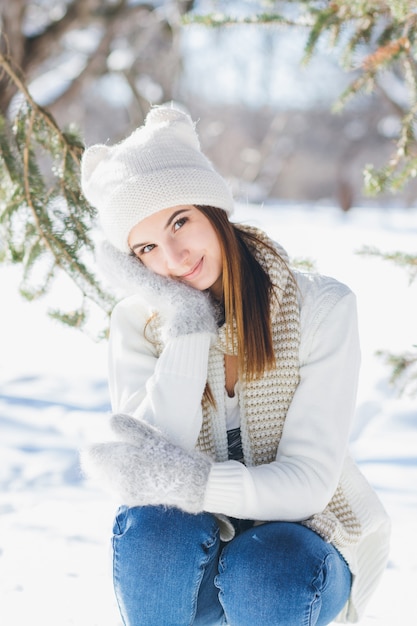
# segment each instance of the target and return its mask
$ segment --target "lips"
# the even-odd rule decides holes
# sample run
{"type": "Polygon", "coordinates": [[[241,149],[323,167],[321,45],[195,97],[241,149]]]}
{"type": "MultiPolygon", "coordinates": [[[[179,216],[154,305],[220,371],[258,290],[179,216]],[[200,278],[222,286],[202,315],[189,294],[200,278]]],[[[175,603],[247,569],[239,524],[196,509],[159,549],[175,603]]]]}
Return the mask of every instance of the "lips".
{"type": "Polygon", "coordinates": [[[203,262],[203,258],[201,258],[193,267],[190,271],[184,274],[180,277],[183,280],[189,280],[190,278],[194,278],[199,272],[202,266],[203,262]]]}

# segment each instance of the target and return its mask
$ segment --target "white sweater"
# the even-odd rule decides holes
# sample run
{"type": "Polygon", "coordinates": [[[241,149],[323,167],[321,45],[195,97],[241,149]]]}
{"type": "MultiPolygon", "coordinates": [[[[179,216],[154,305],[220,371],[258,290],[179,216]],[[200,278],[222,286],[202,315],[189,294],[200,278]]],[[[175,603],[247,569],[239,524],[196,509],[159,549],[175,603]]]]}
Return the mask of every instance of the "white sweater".
{"type": "MultiPolygon", "coordinates": [[[[300,294],[300,381],[288,411],[275,463],[248,468],[234,460],[212,465],[205,496],[205,511],[239,518],[259,520],[303,521],[324,509],[334,493],[346,463],[349,434],[354,413],[360,358],[355,295],[344,285],[328,277],[296,273],[300,294]]],[[[155,346],[146,339],[144,328],[151,311],[140,296],[135,295],[124,300],[115,307],[112,317],[109,348],[110,390],[113,411],[131,414],[159,427],[175,443],[191,450],[196,445],[202,422],[201,398],[205,387],[211,338],[208,334],[192,334],[170,340],[158,358],[155,346]]],[[[358,574],[358,560],[368,559],[374,556],[342,551],[356,577],[354,607],[347,607],[341,619],[357,620],[385,565],[389,524],[376,499],[370,505],[375,508],[375,515],[367,526],[366,533],[372,533],[375,557],[380,563],[377,574],[365,582],[358,574]]]]}

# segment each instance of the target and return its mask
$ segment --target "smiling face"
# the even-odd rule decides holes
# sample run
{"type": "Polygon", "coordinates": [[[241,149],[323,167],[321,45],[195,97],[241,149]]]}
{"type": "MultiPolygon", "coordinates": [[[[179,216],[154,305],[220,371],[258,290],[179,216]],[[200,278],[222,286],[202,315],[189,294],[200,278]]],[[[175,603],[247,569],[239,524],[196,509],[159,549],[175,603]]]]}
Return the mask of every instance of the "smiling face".
{"type": "Polygon", "coordinates": [[[192,205],[182,205],[159,211],[138,223],[129,233],[128,244],[134,253],[146,267],[158,274],[185,282],[197,289],[202,290],[210,289],[217,298],[221,298],[222,292],[222,256],[218,237],[210,221],[202,212],[192,205]]]}

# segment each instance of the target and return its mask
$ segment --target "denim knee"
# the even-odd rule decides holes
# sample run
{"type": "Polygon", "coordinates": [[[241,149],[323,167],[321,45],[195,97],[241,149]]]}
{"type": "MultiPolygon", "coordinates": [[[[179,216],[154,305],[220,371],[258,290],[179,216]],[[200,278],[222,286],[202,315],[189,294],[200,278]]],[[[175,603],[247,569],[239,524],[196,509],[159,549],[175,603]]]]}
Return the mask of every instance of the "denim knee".
{"type": "Polygon", "coordinates": [[[219,541],[219,528],[214,516],[208,513],[202,513],[197,515],[186,513],[176,508],[169,508],[161,506],[129,507],[123,505],[118,509],[113,526],[114,539],[130,535],[133,541],[138,541],[142,543],[149,541],[154,546],[160,544],[166,547],[171,540],[176,546],[188,546],[200,542],[208,548],[214,543],[219,541]]]}
{"type": "Polygon", "coordinates": [[[192,515],[173,508],[157,507],[119,507],[114,524],[113,549],[113,561],[114,587],[121,615],[126,626],[158,626],[165,624],[184,626],[192,624],[200,604],[207,611],[217,602],[216,614],[219,614],[217,591],[214,585],[214,577],[217,572],[217,560],[220,543],[218,526],[214,516],[207,514],[192,515]],[[210,579],[212,594],[201,589],[205,577],[210,579]]]}
{"type": "Polygon", "coordinates": [[[219,596],[229,623],[233,626],[251,626],[259,624],[263,626],[308,626],[329,624],[344,606],[350,591],[350,574],[344,561],[337,551],[312,531],[296,523],[273,522],[246,531],[237,537],[223,550],[219,563],[219,574],[215,581],[220,591],[219,596]]]}

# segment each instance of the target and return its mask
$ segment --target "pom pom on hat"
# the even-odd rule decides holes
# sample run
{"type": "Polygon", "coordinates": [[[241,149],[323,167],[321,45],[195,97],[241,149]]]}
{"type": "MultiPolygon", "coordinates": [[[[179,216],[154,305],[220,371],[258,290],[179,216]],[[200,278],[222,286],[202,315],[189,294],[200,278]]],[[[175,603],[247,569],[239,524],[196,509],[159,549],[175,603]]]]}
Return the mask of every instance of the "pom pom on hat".
{"type": "Polygon", "coordinates": [[[81,186],[86,199],[97,209],[105,236],[115,247],[124,252],[129,252],[128,236],[132,228],[143,219],[163,209],[188,204],[213,206],[225,210],[229,215],[233,210],[233,198],[227,183],[214,169],[207,157],[201,152],[199,140],[190,116],[178,109],[161,106],[151,109],[144,124],[124,140],[113,146],[98,144],[87,149],[83,156],[81,166],[81,186]]]}

